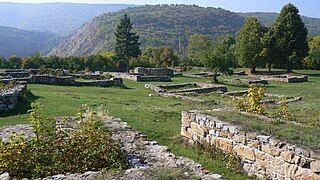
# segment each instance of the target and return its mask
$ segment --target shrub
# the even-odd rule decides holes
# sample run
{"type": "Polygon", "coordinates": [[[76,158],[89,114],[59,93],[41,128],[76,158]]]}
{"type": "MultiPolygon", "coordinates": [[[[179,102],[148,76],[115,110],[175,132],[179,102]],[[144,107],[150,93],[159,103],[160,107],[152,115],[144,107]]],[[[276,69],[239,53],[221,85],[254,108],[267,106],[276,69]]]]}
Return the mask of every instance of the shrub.
{"type": "Polygon", "coordinates": [[[290,113],[287,105],[281,105],[279,108],[278,114],[280,118],[285,119],[283,120],[290,121],[292,119],[292,115],[290,113]]]}
{"type": "Polygon", "coordinates": [[[249,89],[248,92],[248,93],[245,99],[241,99],[233,98],[233,101],[237,109],[241,111],[245,111],[258,114],[264,114],[265,112],[265,108],[263,104],[261,102],[265,96],[265,92],[264,88],[260,87],[258,87],[254,84],[252,84],[249,89]]]}
{"type": "Polygon", "coordinates": [[[25,177],[30,178],[35,178],[44,177],[56,174],[67,173],[81,173],[85,171],[96,171],[102,168],[111,169],[122,169],[128,167],[124,155],[119,144],[115,141],[111,139],[111,133],[104,127],[99,119],[106,114],[101,108],[94,111],[85,106],[81,110],[75,118],[64,118],[62,121],[62,126],[74,127],[70,128],[59,127],[54,118],[44,118],[41,105],[38,103],[33,103],[29,118],[28,119],[32,126],[35,137],[28,139],[19,134],[14,134],[7,143],[0,140],[0,173],[7,172],[13,177],[20,179],[25,177]]]}

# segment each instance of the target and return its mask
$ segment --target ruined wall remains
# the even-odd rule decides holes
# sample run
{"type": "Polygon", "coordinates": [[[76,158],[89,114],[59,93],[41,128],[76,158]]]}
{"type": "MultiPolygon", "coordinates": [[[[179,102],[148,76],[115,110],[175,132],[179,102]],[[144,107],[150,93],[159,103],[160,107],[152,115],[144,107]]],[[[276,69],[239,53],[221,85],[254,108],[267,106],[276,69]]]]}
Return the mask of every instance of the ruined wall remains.
{"type": "Polygon", "coordinates": [[[182,112],[182,120],[181,135],[193,142],[197,142],[209,144],[217,147],[226,152],[234,153],[240,157],[242,161],[244,169],[250,174],[255,174],[258,178],[279,179],[320,179],[320,155],[313,151],[277,140],[269,136],[246,132],[240,127],[222,121],[215,117],[208,116],[196,111],[190,111],[186,112],[182,112]]]}
{"type": "Polygon", "coordinates": [[[137,67],[135,68],[130,72],[133,74],[147,76],[173,76],[174,74],[173,70],[165,68],[147,68],[141,67],[137,67]]]}
{"type": "Polygon", "coordinates": [[[260,76],[261,79],[266,80],[280,81],[281,82],[294,83],[307,82],[308,80],[308,76],[306,75],[299,76],[293,75],[274,75],[272,76],[260,76]]]}
{"type": "Polygon", "coordinates": [[[172,81],[170,77],[168,76],[152,76],[138,75],[125,73],[117,72],[111,72],[108,74],[110,74],[115,77],[120,78],[127,79],[135,81],[144,82],[170,82],[172,81]]]}
{"type": "Polygon", "coordinates": [[[19,85],[15,85],[13,88],[5,89],[0,90],[0,112],[7,112],[12,110],[15,108],[17,103],[20,98],[24,97],[27,91],[27,84],[17,84],[19,85]]]}

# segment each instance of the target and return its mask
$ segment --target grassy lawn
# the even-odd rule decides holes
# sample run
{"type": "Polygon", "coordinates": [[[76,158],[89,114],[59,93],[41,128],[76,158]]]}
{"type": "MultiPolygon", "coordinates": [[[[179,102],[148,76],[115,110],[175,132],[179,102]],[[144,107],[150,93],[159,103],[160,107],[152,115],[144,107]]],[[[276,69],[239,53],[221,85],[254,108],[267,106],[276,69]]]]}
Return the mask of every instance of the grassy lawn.
{"type": "MultiPolygon", "coordinates": [[[[200,109],[215,108],[215,104],[210,105],[203,103],[192,103],[172,98],[167,98],[155,96],[149,98],[148,94],[153,93],[151,90],[144,88],[144,83],[129,81],[125,81],[127,88],[74,87],[66,86],[35,85],[33,84],[28,85],[29,92],[28,97],[29,101],[19,104],[17,110],[12,112],[0,115],[0,126],[12,124],[27,123],[26,119],[28,116],[27,111],[29,108],[31,101],[36,101],[44,104],[44,112],[46,116],[69,115],[74,115],[82,104],[86,104],[90,106],[98,106],[103,104],[111,116],[122,118],[136,129],[147,135],[150,140],[156,140],[161,144],[168,146],[174,154],[190,157],[203,165],[207,169],[215,173],[223,174],[226,179],[248,179],[247,175],[242,173],[232,172],[223,167],[224,163],[213,159],[202,151],[190,146],[186,147],[180,140],[181,110],[200,109]]],[[[174,79],[173,83],[186,82],[194,82],[198,79],[180,77],[174,79]]]]}

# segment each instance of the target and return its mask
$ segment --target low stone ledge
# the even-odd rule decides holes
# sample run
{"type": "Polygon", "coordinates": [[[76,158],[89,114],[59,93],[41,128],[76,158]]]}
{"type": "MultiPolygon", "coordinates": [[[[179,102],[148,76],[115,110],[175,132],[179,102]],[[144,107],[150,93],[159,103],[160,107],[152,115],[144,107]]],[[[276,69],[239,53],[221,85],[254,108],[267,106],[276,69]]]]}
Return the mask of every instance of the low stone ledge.
{"type": "Polygon", "coordinates": [[[183,111],[181,115],[182,115],[181,135],[191,141],[196,141],[202,143],[209,143],[219,148],[225,152],[232,152],[241,158],[244,168],[249,174],[253,174],[260,178],[277,179],[320,179],[320,155],[316,152],[303,148],[298,147],[295,145],[280,141],[270,136],[249,132],[245,132],[242,127],[230,124],[222,121],[217,118],[202,114],[200,111],[183,111]]]}

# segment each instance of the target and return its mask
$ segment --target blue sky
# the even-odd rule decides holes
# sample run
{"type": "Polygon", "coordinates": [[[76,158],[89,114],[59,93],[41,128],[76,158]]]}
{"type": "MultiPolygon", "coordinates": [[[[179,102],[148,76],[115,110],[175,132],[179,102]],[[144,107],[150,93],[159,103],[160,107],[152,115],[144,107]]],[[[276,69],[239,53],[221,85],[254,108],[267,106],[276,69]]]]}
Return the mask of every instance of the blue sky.
{"type": "Polygon", "coordinates": [[[319,11],[320,4],[320,0],[290,0],[292,1],[284,0],[0,0],[0,2],[7,2],[34,3],[61,2],[84,3],[117,3],[140,4],[196,4],[202,6],[220,7],[226,9],[233,11],[240,12],[254,12],[258,11],[263,12],[279,12],[282,6],[290,2],[296,5],[300,10],[300,14],[307,16],[320,18],[320,9],[319,11]]]}

